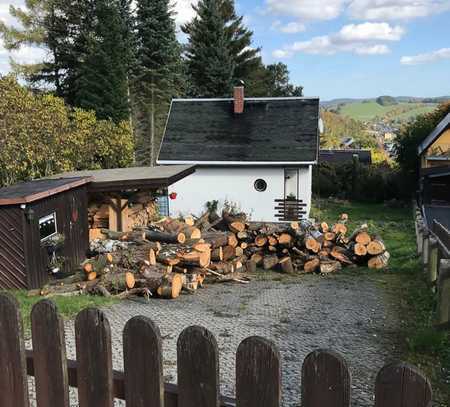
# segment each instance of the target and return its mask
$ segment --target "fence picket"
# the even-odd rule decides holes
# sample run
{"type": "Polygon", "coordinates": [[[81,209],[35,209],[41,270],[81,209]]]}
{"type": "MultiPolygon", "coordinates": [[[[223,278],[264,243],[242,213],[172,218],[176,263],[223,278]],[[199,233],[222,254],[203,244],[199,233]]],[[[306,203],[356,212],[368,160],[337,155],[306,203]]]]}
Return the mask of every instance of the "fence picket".
{"type": "Polygon", "coordinates": [[[351,377],[346,362],[339,354],[326,350],[317,350],[310,353],[304,360],[302,371],[302,407],[346,407],[350,406],[350,393],[351,377]]]}
{"type": "Polygon", "coordinates": [[[38,407],[56,406],[69,407],[69,398],[68,375],[63,320],[58,313],[56,305],[52,301],[46,300],[42,300],[33,306],[31,314],[34,369],[36,384],[36,399],[38,407]]]}
{"type": "Polygon", "coordinates": [[[405,406],[412,407],[427,407],[431,405],[432,395],[431,385],[427,379],[417,370],[413,367],[406,364],[401,363],[388,365],[381,369],[377,376],[375,390],[375,407],[401,407],[405,406]]]}
{"type": "Polygon", "coordinates": [[[80,407],[111,407],[113,403],[113,380],[112,365],[111,334],[109,322],[102,312],[94,308],[87,308],[79,313],[76,318],[75,324],[76,348],[78,367],[78,394],[80,407]]]}
{"type": "Polygon", "coordinates": [[[217,342],[212,333],[205,328],[198,326],[190,326],[182,331],[178,339],[177,346],[178,390],[179,388],[178,407],[219,407],[219,362],[217,342]]]}
{"type": "Polygon", "coordinates": [[[279,407],[281,399],[281,382],[280,355],[275,345],[270,341],[261,337],[254,336],[246,339],[241,342],[238,348],[236,356],[236,407],[279,407]]]}
{"type": "Polygon", "coordinates": [[[137,316],[129,320],[125,326],[123,334],[124,367],[125,379],[125,398],[127,407],[164,407],[164,400],[163,366],[162,359],[162,342],[159,328],[149,319],[141,316],[137,316]]]}
{"type": "Polygon", "coordinates": [[[22,321],[17,300],[11,295],[3,292],[0,296],[0,395],[0,407],[25,407],[29,406],[28,395],[26,364],[25,351],[23,337],[22,321]]]}

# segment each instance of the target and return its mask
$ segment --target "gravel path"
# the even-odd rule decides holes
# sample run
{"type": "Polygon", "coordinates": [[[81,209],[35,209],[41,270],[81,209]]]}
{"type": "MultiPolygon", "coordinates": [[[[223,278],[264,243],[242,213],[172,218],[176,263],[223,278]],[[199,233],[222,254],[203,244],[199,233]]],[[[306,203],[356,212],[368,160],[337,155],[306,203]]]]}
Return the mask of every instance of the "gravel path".
{"type": "MultiPolygon", "coordinates": [[[[280,350],[282,358],[283,406],[290,407],[299,406],[301,364],[306,355],[317,348],[329,348],[342,354],[348,362],[352,376],[352,406],[368,406],[373,404],[373,386],[376,374],[383,365],[396,357],[396,328],[399,322],[389,312],[383,300],[383,294],[375,284],[366,278],[356,276],[352,273],[325,278],[311,275],[292,280],[274,281],[254,281],[247,285],[215,284],[204,290],[198,290],[196,294],[183,296],[174,301],[152,299],[149,303],[140,300],[123,302],[105,310],[112,327],[114,368],[122,370],[122,330],[127,320],[136,315],[145,315],[159,325],[163,337],[164,363],[164,373],[167,381],[176,382],[176,341],[179,334],[185,327],[192,325],[202,325],[214,334],[218,342],[220,353],[221,389],[223,394],[233,396],[234,392],[235,353],[240,341],[249,336],[258,334],[274,341],[280,350]]],[[[66,325],[68,356],[74,358],[74,343],[73,322],[66,325]]]]}

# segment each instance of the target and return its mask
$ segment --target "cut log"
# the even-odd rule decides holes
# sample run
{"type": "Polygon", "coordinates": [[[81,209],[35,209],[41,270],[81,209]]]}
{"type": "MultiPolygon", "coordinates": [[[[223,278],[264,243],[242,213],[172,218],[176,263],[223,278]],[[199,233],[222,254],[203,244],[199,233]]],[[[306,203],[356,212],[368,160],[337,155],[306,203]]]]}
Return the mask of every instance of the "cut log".
{"type": "Polygon", "coordinates": [[[298,230],[300,229],[300,225],[299,222],[295,221],[292,221],[290,224],[290,228],[293,230],[298,230]]]}
{"type": "Polygon", "coordinates": [[[186,239],[200,239],[202,234],[200,229],[193,226],[191,226],[185,225],[181,230],[181,232],[185,235],[186,239]]]}
{"type": "Polygon", "coordinates": [[[218,247],[218,248],[211,251],[211,260],[214,261],[222,261],[223,259],[223,249],[222,247],[218,247]]]}
{"type": "Polygon", "coordinates": [[[206,243],[210,244],[212,249],[225,246],[228,245],[229,238],[227,234],[225,233],[203,233],[202,237],[205,242],[206,243]]]}
{"type": "Polygon", "coordinates": [[[354,263],[350,260],[350,255],[346,249],[339,246],[335,246],[332,250],[330,254],[332,257],[342,263],[350,265],[354,263]]]}
{"type": "Polygon", "coordinates": [[[145,239],[145,233],[142,231],[136,231],[122,232],[112,231],[108,229],[101,229],[101,233],[105,235],[108,239],[115,240],[130,241],[141,240],[145,239]]]}
{"type": "Polygon", "coordinates": [[[207,252],[211,251],[211,246],[209,243],[201,242],[200,240],[200,242],[192,244],[192,248],[197,251],[202,252],[207,252]]]}
{"type": "Polygon", "coordinates": [[[257,265],[254,261],[250,260],[248,260],[245,264],[246,271],[249,273],[255,273],[257,270],[257,265]]]}
{"type": "Polygon", "coordinates": [[[236,252],[235,248],[229,245],[222,247],[223,255],[223,260],[226,261],[227,261],[235,257],[236,256],[236,252]]]}
{"type": "Polygon", "coordinates": [[[387,267],[390,257],[390,253],[386,250],[384,253],[371,258],[368,262],[368,267],[372,269],[382,269],[386,267],[387,267]]]}
{"type": "Polygon", "coordinates": [[[177,253],[177,256],[180,260],[180,265],[185,266],[197,266],[202,268],[206,267],[210,264],[211,258],[211,252],[203,252],[191,251],[193,252],[181,253],[177,253]]]}
{"type": "Polygon", "coordinates": [[[321,245],[314,237],[310,236],[307,236],[305,240],[305,248],[315,253],[317,253],[320,251],[321,245]]]}
{"type": "Polygon", "coordinates": [[[327,274],[339,271],[342,269],[342,264],[338,261],[322,261],[320,264],[320,273],[325,274],[327,274]]]}
{"type": "Polygon", "coordinates": [[[178,232],[180,233],[172,233],[149,230],[145,230],[145,237],[147,240],[160,242],[167,243],[178,243],[182,244],[186,241],[186,237],[184,233],[178,232]]]}
{"type": "Polygon", "coordinates": [[[324,240],[327,241],[334,241],[336,237],[336,233],[332,232],[325,232],[324,235],[324,240]]]}
{"type": "Polygon", "coordinates": [[[327,233],[329,230],[329,226],[326,222],[322,222],[320,225],[320,230],[321,228],[322,233],[327,233]]]}
{"type": "Polygon", "coordinates": [[[135,278],[133,273],[129,272],[124,272],[122,273],[108,273],[101,277],[100,284],[106,288],[110,292],[121,292],[127,290],[125,289],[130,289],[134,288],[135,284],[135,278]]]}
{"type": "Polygon", "coordinates": [[[248,245],[248,243],[246,242],[242,242],[241,241],[240,246],[243,250],[247,249],[248,245]]]}
{"type": "Polygon", "coordinates": [[[236,247],[238,246],[239,242],[235,234],[234,233],[230,233],[228,236],[228,240],[227,243],[229,246],[236,247]]]}
{"type": "Polygon", "coordinates": [[[345,235],[347,232],[347,226],[343,223],[339,223],[341,222],[334,224],[332,228],[332,232],[336,234],[338,234],[345,235]]]}
{"type": "Polygon", "coordinates": [[[269,270],[274,268],[278,263],[279,262],[278,257],[277,255],[265,255],[263,259],[263,266],[264,270],[269,270]]]}
{"type": "Polygon", "coordinates": [[[220,274],[229,274],[234,272],[234,266],[232,263],[224,262],[218,262],[214,263],[211,263],[208,269],[219,273],[220,274]]]}
{"type": "Polygon", "coordinates": [[[183,279],[181,274],[174,273],[166,275],[161,284],[157,289],[157,295],[162,298],[171,299],[176,299],[180,294],[183,287],[183,279]]]}
{"type": "Polygon", "coordinates": [[[257,235],[254,241],[257,247],[262,247],[266,245],[268,241],[267,237],[263,235],[257,235]]]}
{"type": "Polygon", "coordinates": [[[366,246],[364,244],[360,243],[356,243],[353,248],[354,253],[358,256],[366,256],[368,252],[368,250],[366,246]]]}
{"type": "Polygon", "coordinates": [[[229,228],[232,232],[236,233],[243,232],[245,231],[246,227],[245,223],[241,221],[234,221],[229,224],[229,228]]]}
{"type": "Polygon", "coordinates": [[[369,234],[365,231],[361,231],[363,232],[359,232],[355,237],[355,240],[356,242],[366,246],[371,242],[371,238],[369,234]]]}
{"type": "Polygon", "coordinates": [[[287,233],[282,233],[278,238],[278,243],[281,245],[291,245],[293,239],[291,235],[287,233]]]}
{"type": "Polygon", "coordinates": [[[184,218],[185,223],[189,226],[194,226],[195,224],[194,218],[192,216],[188,216],[184,218]]]}
{"type": "Polygon", "coordinates": [[[242,249],[243,248],[239,246],[235,248],[235,255],[238,257],[242,256],[244,254],[244,250],[242,249]]]}
{"type": "Polygon", "coordinates": [[[155,251],[151,248],[149,250],[149,257],[148,262],[149,260],[150,265],[156,265],[157,262],[156,257],[155,251]]]}
{"type": "Polygon", "coordinates": [[[320,266],[320,262],[319,258],[314,258],[304,263],[304,272],[309,273],[310,273],[314,272],[318,270],[320,266]]]}
{"type": "Polygon", "coordinates": [[[278,240],[276,236],[268,236],[267,238],[267,242],[269,246],[276,246],[278,244],[278,240]]]}
{"type": "Polygon", "coordinates": [[[383,241],[378,238],[376,240],[372,240],[367,246],[367,250],[368,254],[373,255],[379,255],[385,252],[386,248],[383,241]]]}
{"type": "Polygon", "coordinates": [[[293,265],[291,259],[292,258],[288,256],[283,258],[279,261],[279,262],[281,270],[283,273],[292,274],[294,273],[294,270],[293,265]]]}
{"type": "Polygon", "coordinates": [[[245,231],[240,231],[242,232],[238,232],[236,235],[239,240],[244,240],[248,239],[248,233],[245,231]]]}
{"type": "Polygon", "coordinates": [[[166,265],[172,266],[180,264],[180,260],[177,256],[177,252],[173,249],[169,247],[165,247],[158,253],[157,257],[157,261],[166,265]]]}
{"type": "Polygon", "coordinates": [[[86,280],[88,281],[92,281],[96,279],[97,277],[97,273],[94,271],[92,271],[86,274],[86,280]]]}
{"type": "Polygon", "coordinates": [[[254,262],[256,265],[260,265],[261,264],[263,260],[263,256],[262,254],[258,252],[251,255],[250,260],[254,262]]]}

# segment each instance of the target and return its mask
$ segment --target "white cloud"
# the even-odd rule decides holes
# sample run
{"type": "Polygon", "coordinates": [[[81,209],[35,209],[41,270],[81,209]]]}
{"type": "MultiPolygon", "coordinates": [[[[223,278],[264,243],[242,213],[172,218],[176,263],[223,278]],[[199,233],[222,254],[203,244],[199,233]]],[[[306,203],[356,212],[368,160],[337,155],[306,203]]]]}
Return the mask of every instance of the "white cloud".
{"type": "Polygon", "coordinates": [[[285,15],[293,17],[296,17],[305,21],[318,20],[330,20],[336,18],[342,13],[344,5],[347,0],[266,0],[267,7],[267,11],[272,14],[279,15],[285,15]]]}
{"type": "Polygon", "coordinates": [[[305,31],[306,29],[305,25],[299,22],[290,22],[286,24],[282,24],[282,23],[279,19],[272,24],[272,28],[283,33],[289,34],[293,34],[305,31]]]}
{"type": "Polygon", "coordinates": [[[328,35],[315,37],[307,41],[296,42],[281,49],[274,51],[273,56],[276,58],[286,58],[291,57],[294,53],[301,52],[312,54],[332,55],[341,52],[351,52],[360,55],[382,55],[390,52],[389,47],[382,42],[386,42],[399,41],[406,31],[400,26],[391,26],[386,23],[363,23],[361,24],[352,24],[344,26],[339,32],[328,35]]]}
{"type": "Polygon", "coordinates": [[[450,59],[450,48],[444,48],[427,53],[420,54],[413,56],[405,56],[401,58],[401,64],[406,65],[417,65],[431,63],[446,59],[450,59]]]}
{"type": "Polygon", "coordinates": [[[354,0],[349,3],[348,11],[351,17],[356,19],[377,20],[408,20],[426,16],[450,10],[450,1],[446,0],[354,0]]]}
{"type": "Polygon", "coordinates": [[[193,10],[192,5],[196,5],[198,2],[198,0],[172,0],[172,4],[176,13],[175,19],[177,26],[179,26],[190,21],[195,15],[195,11],[193,10]]]}

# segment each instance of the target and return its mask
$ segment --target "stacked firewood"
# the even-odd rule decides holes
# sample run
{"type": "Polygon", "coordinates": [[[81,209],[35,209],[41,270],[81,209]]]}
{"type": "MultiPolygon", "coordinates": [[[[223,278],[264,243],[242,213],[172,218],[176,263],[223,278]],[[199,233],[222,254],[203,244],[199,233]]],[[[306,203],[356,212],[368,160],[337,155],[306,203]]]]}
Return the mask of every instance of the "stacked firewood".
{"type": "Polygon", "coordinates": [[[291,274],[316,272],[326,274],[340,270],[343,266],[362,265],[371,268],[383,268],[387,266],[389,255],[380,237],[369,233],[368,226],[363,225],[349,235],[347,226],[348,216],[343,213],[336,224],[330,225],[324,222],[317,224],[307,221],[284,223],[262,223],[248,222],[244,214],[232,215],[224,211],[221,217],[211,217],[208,213],[197,219],[190,217],[183,220],[167,218],[144,227],[135,228],[132,232],[113,232],[105,229],[101,231],[110,240],[130,243],[125,245],[108,245],[118,249],[110,253],[106,253],[93,244],[98,254],[85,261],[82,266],[91,291],[105,295],[125,295],[123,291],[166,298],[177,298],[182,291],[193,292],[207,281],[233,281],[246,284],[249,280],[242,275],[245,271],[254,272],[258,268],[291,274]]]}

